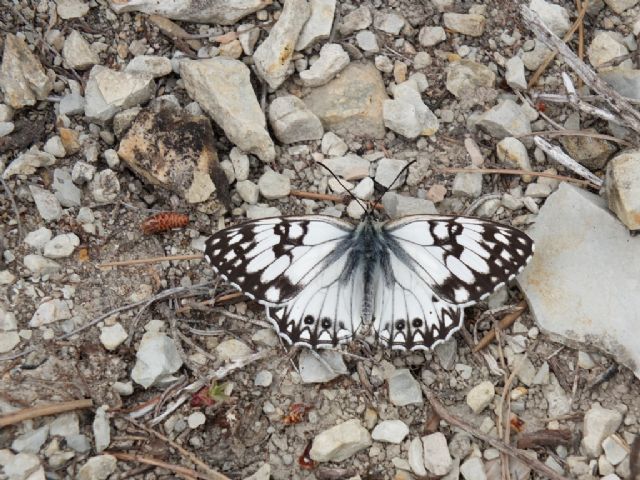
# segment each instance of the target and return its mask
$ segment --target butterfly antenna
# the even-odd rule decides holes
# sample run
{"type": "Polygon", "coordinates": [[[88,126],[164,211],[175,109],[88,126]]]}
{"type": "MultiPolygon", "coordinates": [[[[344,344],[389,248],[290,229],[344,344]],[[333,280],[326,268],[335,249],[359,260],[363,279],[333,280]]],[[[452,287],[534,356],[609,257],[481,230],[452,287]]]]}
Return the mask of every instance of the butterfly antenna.
{"type": "Polygon", "coordinates": [[[349,196],[350,196],[362,207],[363,211],[367,212],[367,209],[363,203],[354,195],[352,193],[342,182],[340,178],[330,169],[323,163],[321,162],[316,162],[320,165],[325,169],[334,177],[349,196]]]}
{"type": "Polygon", "coordinates": [[[384,190],[378,197],[375,201],[372,208],[375,209],[380,203],[382,199],[389,191],[398,180],[411,166],[417,162],[417,160],[413,160],[406,165],[397,175],[391,183],[384,190]]]}

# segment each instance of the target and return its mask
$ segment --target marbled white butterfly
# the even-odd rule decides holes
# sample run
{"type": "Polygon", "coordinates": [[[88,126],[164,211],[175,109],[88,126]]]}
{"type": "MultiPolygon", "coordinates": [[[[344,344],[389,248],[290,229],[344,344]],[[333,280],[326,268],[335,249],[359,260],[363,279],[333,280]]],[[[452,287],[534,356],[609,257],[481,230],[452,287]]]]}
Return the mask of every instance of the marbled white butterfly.
{"type": "Polygon", "coordinates": [[[373,209],[369,209],[357,225],[329,216],[317,215],[276,217],[251,221],[215,232],[206,242],[205,257],[217,274],[247,296],[266,307],[266,314],[281,336],[290,343],[315,348],[330,347],[346,342],[364,325],[373,327],[380,341],[394,349],[429,349],[450,337],[462,325],[464,308],[484,298],[520,273],[533,254],[534,246],[531,238],[515,228],[473,217],[434,215],[414,215],[381,223],[374,218],[373,209]]]}

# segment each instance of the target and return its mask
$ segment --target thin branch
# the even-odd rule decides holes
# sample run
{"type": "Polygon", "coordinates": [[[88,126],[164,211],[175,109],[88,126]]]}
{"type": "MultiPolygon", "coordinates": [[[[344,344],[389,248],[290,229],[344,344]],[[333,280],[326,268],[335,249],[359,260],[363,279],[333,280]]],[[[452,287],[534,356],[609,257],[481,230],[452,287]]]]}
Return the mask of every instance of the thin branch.
{"type": "MultiPolygon", "coordinates": [[[[514,311],[508,314],[499,322],[498,327],[500,330],[504,330],[512,325],[527,309],[527,302],[523,299],[516,307],[514,311]]],[[[495,329],[492,329],[479,341],[473,349],[473,352],[477,352],[487,347],[492,342],[496,335],[495,329]]]]}
{"type": "Polygon", "coordinates": [[[209,475],[202,474],[192,469],[178,465],[170,464],[154,458],[121,452],[108,451],[104,451],[103,454],[111,455],[117,459],[123,461],[135,462],[153,466],[159,467],[174,473],[179,476],[189,479],[193,479],[214,480],[214,477],[210,477],[209,475]]]}
{"type": "Polygon", "coordinates": [[[514,169],[496,169],[484,168],[482,169],[446,167],[435,170],[439,173],[473,173],[494,174],[517,175],[523,176],[528,175],[555,179],[560,181],[564,181],[590,187],[598,190],[601,186],[587,181],[549,173],[514,169]]]}
{"type": "Polygon", "coordinates": [[[581,78],[588,87],[600,94],[613,110],[623,118],[627,125],[637,133],[640,133],[640,113],[636,110],[619,94],[605,82],[590,68],[575,55],[568,46],[552,33],[536,13],[523,5],[520,9],[525,22],[537,37],[541,41],[549,48],[557,50],[569,67],[573,69],[577,75],[581,78]]]}
{"type": "Polygon", "coordinates": [[[552,137],[563,136],[577,136],[593,138],[605,140],[631,147],[636,147],[636,145],[627,141],[610,135],[602,134],[586,130],[565,130],[558,131],[549,130],[545,131],[537,131],[518,135],[514,138],[521,138],[537,136],[548,136],[552,137]]]}
{"type": "Polygon", "coordinates": [[[66,412],[80,409],[84,409],[92,407],[93,403],[92,399],[83,399],[79,400],[75,400],[54,404],[31,407],[7,414],[0,417],[0,428],[18,423],[25,420],[36,418],[43,416],[55,415],[66,412]]]}
{"type": "Polygon", "coordinates": [[[568,480],[538,460],[530,457],[524,452],[510,446],[494,437],[485,434],[456,416],[450,414],[434,393],[430,389],[423,385],[422,388],[424,394],[437,414],[450,425],[461,429],[478,439],[486,443],[500,451],[516,459],[525,464],[540,474],[545,476],[552,480],[568,480]]]}
{"type": "Polygon", "coordinates": [[[595,175],[587,169],[581,165],[568,155],[558,146],[551,145],[550,143],[540,137],[536,136],[533,139],[535,144],[549,156],[562,165],[571,170],[578,175],[586,179],[591,183],[598,186],[599,189],[604,184],[603,180],[595,175]]]}
{"type": "Polygon", "coordinates": [[[624,124],[624,122],[615,115],[607,110],[594,106],[580,99],[578,96],[572,81],[568,74],[566,72],[562,72],[562,77],[564,85],[570,99],[570,103],[578,109],[589,115],[595,116],[602,119],[619,124],[624,124]]]}
{"type": "MultiPolygon", "coordinates": [[[[539,79],[546,70],[548,66],[553,60],[557,54],[555,51],[548,55],[532,76],[528,84],[528,88],[530,89],[536,85],[539,79]]],[[[586,13],[589,2],[585,2],[576,19],[571,27],[564,36],[562,41],[566,43],[571,39],[576,30],[578,30],[583,24],[583,19],[586,13]]]]}
{"type": "MultiPolygon", "coordinates": [[[[565,94],[556,94],[544,92],[532,92],[531,95],[533,99],[545,102],[556,103],[570,103],[569,97],[565,94]]],[[[581,95],[580,98],[585,101],[597,101],[602,100],[602,97],[598,95],[581,95]]],[[[640,99],[636,99],[628,97],[623,97],[625,101],[631,104],[640,104],[640,99]]]]}
{"type": "Polygon", "coordinates": [[[145,264],[150,264],[161,263],[166,261],[189,260],[200,260],[204,258],[204,254],[186,254],[184,255],[163,256],[157,257],[152,257],[120,261],[108,262],[96,265],[97,268],[102,269],[112,267],[127,266],[145,264]]]}

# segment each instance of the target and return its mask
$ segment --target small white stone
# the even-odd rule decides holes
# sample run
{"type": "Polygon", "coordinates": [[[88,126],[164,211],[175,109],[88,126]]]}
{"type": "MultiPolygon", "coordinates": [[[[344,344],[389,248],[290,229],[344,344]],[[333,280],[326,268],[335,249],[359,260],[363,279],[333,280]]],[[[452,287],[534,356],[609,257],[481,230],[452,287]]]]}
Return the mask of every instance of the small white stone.
{"type": "Polygon", "coordinates": [[[487,476],[485,470],[484,465],[482,461],[479,457],[471,457],[464,462],[460,467],[460,472],[465,480],[487,480],[487,476]]]}
{"type": "Polygon", "coordinates": [[[619,435],[615,434],[609,436],[603,440],[602,445],[606,458],[610,464],[615,466],[621,463],[630,453],[630,447],[619,435]]]}
{"type": "Polygon", "coordinates": [[[97,409],[92,426],[94,436],[95,448],[98,453],[106,449],[110,445],[111,439],[111,433],[109,419],[107,412],[107,406],[102,406],[97,409]]]}
{"type": "Polygon", "coordinates": [[[285,197],[289,195],[291,189],[289,177],[278,173],[272,170],[267,170],[260,178],[258,182],[258,186],[263,197],[267,199],[276,199],[285,197]]]}
{"type": "Polygon", "coordinates": [[[408,369],[398,369],[392,374],[388,380],[389,396],[391,403],[397,406],[404,406],[412,404],[422,404],[423,402],[422,392],[419,384],[408,369]]]}
{"type": "Polygon", "coordinates": [[[617,411],[603,408],[597,403],[584,415],[583,436],[581,444],[582,450],[588,455],[593,458],[597,458],[602,452],[602,442],[616,431],[622,422],[622,414],[617,411]]]}
{"type": "Polygon", "coordinates": [[[70,300],[53,299],[43,303],[39,306],[28,324],[30,328],[35,328],[62,320],[66,320],[71,318],[70,300]]]}
{"type": "Polygon", "coordinates": [[[493,400],[495,393],[495,388],[492,382],[488,381],[484,381],[477,385],[469,391],[466,397],[467,405],[471,408],[474,413],[478,414],[488,406],[493,400]]]}
{"type": "Polygon", "coordinates": [[[435,432],[435,433],[422,437],[422,441],[424,449],[424,459],[426,469],[437,476],[442,476],[447,474],[453,467],[453,461],[450,454],[446,438],[441,432],[435,432]]]}
{"type": "Polygon", "coordinates": [[[189,428],[194,429],[198,428],[199,426],[204,425],[206,421],[206,417],[204,413],[197,411],[199,412],[194,412],[190,414],[187,418],[187,421],[189,428]]]}
{"type": "Polygon", "coordinates": [[[409,433],[409,428],[402,420],[385,420],[376,425],[372,433],[372,438],[373,440],[397,444],[401,443],[409,433]]]}
{"type": "Polygon", "coordinates": [[[244,343],[236,339],[231,339],[221,342],[215,349],[217,356],[220,360],[227,361],[231,361],[244,358],[250,354],[251,354],[251,349],[244,343]]]}
{"type": "Polygon", "coordinates": [[[350,457],[359,451],[370,446],[372,442],[370,434],[361,424],[359,420],[355,419],[351,419],[322,432],[314,438],[309,455],[311,459],[320,462],[324,462],[328,461],[339,462],[344,460],[350,457]]]}
{"type": "Polygon", "coordinates": [[[0,353],[7,353],[14,349],[20,342],[20,337],[18,333],[14,331],[8,332],[0,332],[0,353]]]}
{"type": "Polygon", "coordinates": [[[72,233],[58,235],[46,243],[44,246],[43,252],[46,257],[54,259],[65,258],[71,256],[74,250],[80,243],[79,237],[72,233]]]}
{"type": "Polygon", "coordinates": [[[119,323],[115,323],[114,325],[110,326],[106,326],[101,328],[100,340],[103,345],[106,349],[110,351],[114,350],[125,341],[128,337],[127,333],[123,326],[119,323]]]}
{"type": "Polygon", "coordinates": [[[47,140],[43,148],[44,152],[51,154],[58,158],[62,158],[65,157],[66,153],[65,149],[62,143],[61,139],[57,134],[47,140]]]}
{"type": "Polygon", "coordinates": [[[45,245],[52,237],[52,231],[45,227],[41,227],[29,233],[25,236],[24,243],[25,243],[33,248],[38,250],[43,249],[45,245]]]}
{"type": "Polygon", "coordinates": [[[256,375],[254,382],[256,386],[265,387],[267,387],[271,385],[273,378],[273,376],[271,372],[266,370],[259,371],[256,375]]]}
{"type": "Polygon", "coordinates": [[[408,462],[412,471],[417,475],[423,477],[427,475],[427,472],[424,463],[424,451],[422,441],[418,438],[413,438],[409,445],[408,454],[408,462]]]}

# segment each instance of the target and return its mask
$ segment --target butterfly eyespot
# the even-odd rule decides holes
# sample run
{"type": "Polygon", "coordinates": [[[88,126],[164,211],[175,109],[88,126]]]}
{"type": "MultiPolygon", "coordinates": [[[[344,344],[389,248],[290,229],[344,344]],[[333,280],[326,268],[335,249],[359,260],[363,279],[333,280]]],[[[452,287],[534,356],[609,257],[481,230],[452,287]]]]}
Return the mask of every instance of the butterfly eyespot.
{"type": "Polygon", "coordinates": [[[321,327],[324,329],[328,329],[330,328],[332,323],[330,319],[325,317],[321,321],[321,327]]]}
{"type": "Polygon", "coordinates": [[[414,328],[418,328],[422,327],[423,322],[422,319],[418,318],[416,318],[412,321],[412,325],[414,328]]]}
{"type": "Polygon", "coordinates": [[[402,330],[405,328],[405,324],[404,320],[397,320],[395,324],[397,330],[402,330]]]}
{"type": "Polygon", "coordinates": [[[304,319],[304,324],[308,325],[312,325],[315,321],[313,316],[309,315],[306,315],[304,319]]]}

